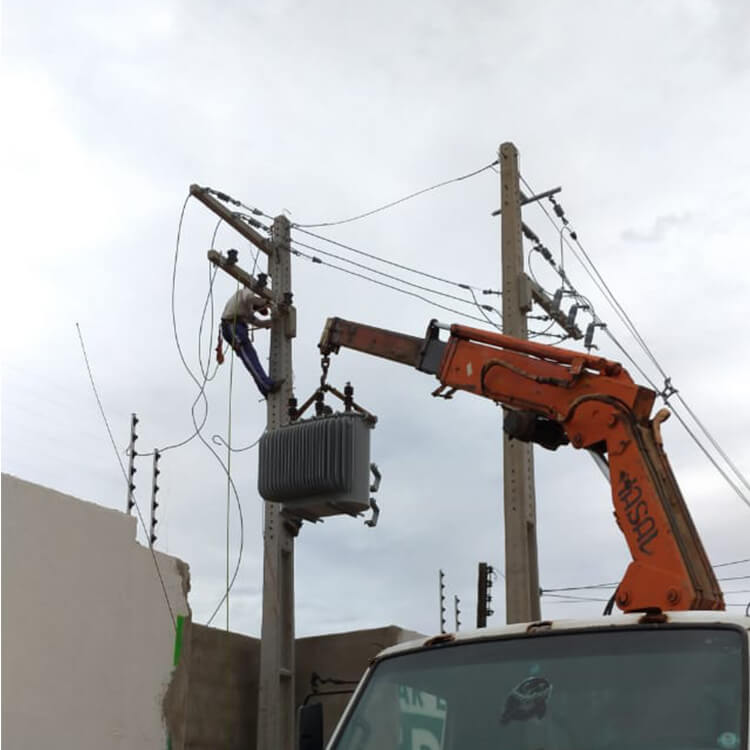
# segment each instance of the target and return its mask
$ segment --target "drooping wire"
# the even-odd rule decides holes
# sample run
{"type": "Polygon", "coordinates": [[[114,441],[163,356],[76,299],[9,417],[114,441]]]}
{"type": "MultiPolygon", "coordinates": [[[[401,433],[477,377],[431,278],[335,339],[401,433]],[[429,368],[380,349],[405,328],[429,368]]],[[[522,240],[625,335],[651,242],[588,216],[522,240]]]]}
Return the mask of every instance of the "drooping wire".
{"type": "MultiPolygon", "coordinates": [[[[214,306],[213,283],[215,276],[219,268],[209,262],[208,272],[209,276],[209,290],[203,308],[200,320],[198,335],[198,355],[200,370],[208,382],[212,381],[218,372],[219,363],[217,362],[213,375],[209,375],[209,365],[203,366],[202,351],[203,330],[207,309],[210,303],[210,330],[208,350],[207,354],[210,361],[210,356],[212,337],[214,329],[214,306]]],[[[211,240],[210,249],[215,249],[217,233],[223,221],[224,220],[220,219],[216,223],[211,240]]]]}
{"type": "Polygon", "coordinates": [[[265,433],[265,429],[256,440],[246,446],[239,448],[231,447],[229,443],[220,435],[216,434],[212,435],[212,441],[214,444],[223,446],[228,450],[235,453],[249,450],[257,446],[265,433]]]}
{"type": "Polygon", "coordinates": [[[477,292],[484,294],[501,295],[501,291],[490,289],[483,289],[477,286],[442,277],[425,271],[408,266],[357,248],[353,246],[316,233],[305,230],[296,225],[293,225],[298,231],[304,234],[367,258],[374,260],[429,279],[457,287],[465,290],[470,288],[477,292]]]}
{"type": "Polygon", "coordinates": [[[234,482],[221,458],[204,437],[202,431],[208,417],[208,401],[205,392],[207,370],[204,374],[203,383],[199,381],[186,361],[179,339],[176,320],[175,300],[176,282],[176,276],[181,235],[185,212],[190,195],[188,195],[183,204],[178,224],[172,277],[171,308],[173,332],[175,341],[182,364],[192,380],[199,387],[199,393],[191,408],[191,416],[195,432],[186,440],[169,447],[178,447],[197,437],[211,453],[228,476],[228,480],[235,498],[238,510],[240,529],[240,544],[237,561],[230,583],[206,624],[209,626],[227,598],[236,580],[241,564],[244,548],[244,518],[240,498],[234,482]],[[205,405],[204,415],[199,425],[195,415],[195,407],[202,398],[205,405]]]}
{"type": "MultiPolygon", "coordinates": [[[[122,460],[94,380],[82,333],[79,325],[76,321],[76,327],[85,364],[94,395],[122,474],[127,486],[130,484],[125,467],[122,460]]],[[[165,602],[167,606],[173,626],[176,631],[177,625],[173,608],[170,601],[162,573],[158,562],[149,531],[146,525],[138,503],[135,496],[135,492],[131,490],[131,497],[147,541],[162,590],[165,602]]]]}
{"type": "Polygon", "coordinates": [[[431,191],[435,190],[453,183],[459,182],[470,178],[490,169],[499,163],[497,159],[491,163],[469,173],[443,181],[434,185],[424,188],[403,197],[380,206],[376,208],[343,220],[302,224],[296,223],[292,224],[293,227],[300,228],[306,227],[310,228],[334,226],[350,223],[383,211],[431,191]]]}
{"type": "MultiPolygon", "coordinates": [[[[228,403],[227,446],[227,455],[226,459],[227,473],[226,516],[226,629],[229,633],[230,601],[229,597],[230,587],[230,521],[231,499],[231,467],[232,417],[233,373],[235,356],[234,347],[231,346],[228,403]]],[[[236,315],[233,327],[233,337],[234,335],[234,325],[236,325],[236,315]]],[[[239,292],[240,285],[238,280],[237,285],[237,289],[239,292]]]]}

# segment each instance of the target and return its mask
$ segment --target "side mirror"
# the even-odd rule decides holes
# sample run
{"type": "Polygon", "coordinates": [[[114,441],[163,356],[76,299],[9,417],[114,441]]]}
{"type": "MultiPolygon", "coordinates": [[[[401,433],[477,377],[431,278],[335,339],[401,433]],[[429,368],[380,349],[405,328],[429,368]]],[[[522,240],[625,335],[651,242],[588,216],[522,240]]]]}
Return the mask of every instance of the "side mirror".
{"type": "Polygon", "coordinates": [[[303,704],[298,710],[298,727],[297,750],[323,750],[323,708],[321,703],[303,704]]]}

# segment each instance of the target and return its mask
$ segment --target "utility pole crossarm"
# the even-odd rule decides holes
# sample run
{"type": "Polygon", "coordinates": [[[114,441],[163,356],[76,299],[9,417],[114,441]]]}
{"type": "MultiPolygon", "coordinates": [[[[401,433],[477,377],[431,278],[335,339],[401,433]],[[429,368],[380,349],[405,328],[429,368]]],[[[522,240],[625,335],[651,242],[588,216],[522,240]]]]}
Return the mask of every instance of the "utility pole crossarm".
{"type": "Polygon", "coordinates": [[[230,263],[228,259],[215,250],[208,250],[207,257],[209,261],[221,269],[258,295],[269,301],[269,303],[273,303],[273,295],[267,287],[261,286],[256,278],[234,263],[230,263]]]}
{"type": "Polygon", "coordinates": [[[272,244],[265,238],[246,223],[237,213],[232,211],[219,201],[214,198],[208,188],[193,183],[190,187],[190,194],[201,202],[246,239],[268,255],[272,253],[272,244]]]}

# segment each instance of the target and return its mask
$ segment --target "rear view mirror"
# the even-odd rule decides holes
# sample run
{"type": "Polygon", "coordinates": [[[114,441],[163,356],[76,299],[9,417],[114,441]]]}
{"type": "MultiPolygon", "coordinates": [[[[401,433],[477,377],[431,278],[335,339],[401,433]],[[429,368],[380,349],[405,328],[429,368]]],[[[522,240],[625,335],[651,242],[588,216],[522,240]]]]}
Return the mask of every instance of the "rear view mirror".
{"type": "Polygon", "coordinates": [[[312,703],[300,706],[298,713],[298,727],[297,750],[323,750],[323,708],[321,703],[312,703]]]}

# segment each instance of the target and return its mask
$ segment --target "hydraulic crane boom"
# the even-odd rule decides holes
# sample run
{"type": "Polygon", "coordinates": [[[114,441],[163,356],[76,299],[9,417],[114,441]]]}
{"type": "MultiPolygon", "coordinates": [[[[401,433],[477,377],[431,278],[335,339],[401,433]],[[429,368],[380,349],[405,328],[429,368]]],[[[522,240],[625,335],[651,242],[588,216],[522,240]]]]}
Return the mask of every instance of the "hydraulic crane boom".
{"type": "Polygon", "coordinates": [[[319,347],[324,355],[345,347],[399,362],[436,376],[441,384],[433,394],[449,398],[455,390],[468,391],[506,406],[505,430],[513,437],[552,449],[568,443],[608,458],[614,514],[633,557],[617,590],[616,603],[624,611],[705,609],[724,610],[722,593],[663,449],[659,425],[670,415],[665,408],[650,419],[656,393],[635,383],[619,363],[566,349],[544,345],[460,325],[445,326],[432,320],[424,339],[339,319],[328,319],[319,347]],[[440,328],[450,331],[448,341],[439,340],[440,328]]]}

